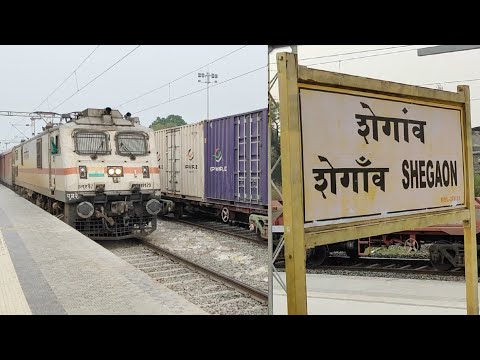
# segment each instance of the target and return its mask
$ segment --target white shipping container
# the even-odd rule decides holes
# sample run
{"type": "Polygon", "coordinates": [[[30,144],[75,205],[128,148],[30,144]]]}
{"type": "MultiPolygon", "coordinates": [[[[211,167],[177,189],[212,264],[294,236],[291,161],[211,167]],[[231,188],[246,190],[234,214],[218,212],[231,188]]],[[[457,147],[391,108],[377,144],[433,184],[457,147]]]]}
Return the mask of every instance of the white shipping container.
{"type": "Polygon", "coordinates": [[[161,192],[166,195],[173,196],[200,201],[204,201],[204,122],[193,124],[155,131],[155,140],[157,148],[157,158],[159,163],[161,192]]]}

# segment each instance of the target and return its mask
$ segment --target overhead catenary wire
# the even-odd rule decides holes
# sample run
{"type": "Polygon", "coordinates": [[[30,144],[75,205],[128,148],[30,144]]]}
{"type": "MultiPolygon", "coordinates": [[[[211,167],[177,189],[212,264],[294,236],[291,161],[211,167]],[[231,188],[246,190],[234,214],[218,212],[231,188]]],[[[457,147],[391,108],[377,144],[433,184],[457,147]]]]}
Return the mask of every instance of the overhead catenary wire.
{"type": "Polygon", "coordinates": [[[19,129],[18,129],[16,125],[10,122],[10,125],[13,127],[19,132],[23,135],[24,135],[24,137],[28,139],[28,137],[24,132],[19,129]]]}
{"type": "Polygon", "coordinates": [[[95,49],[84,59],[68,77],[64,79],[60,85],[59,85],[32,111],[35,111],[52,95],[69,79],[72,75],[76,74],[77,70],[91,57],[100,46],[101,45],[97,45],[95,49]]]}
{"type": "MultiPolygon", "coordinates": [[[[140,113],[157,107],[182,98],[198,93],[204,91],[206,91],[206,87],[201,89],[200,89],[180,96],[166,101],[149,107],[138,111],[134,112],[134,114],[138,114],[140,113]]],[[[210,86],[210,88],[220,85],[247,75],[265,68],[268,66],[266,65],[250,71],[236,76],[210,86]]]]}
{"type": "MultiPolygon", "coordinates": [[[[201,89],[197,90],[180,96],[169,100],[165,102],[157,104],[141,110],[134,112],[134,114],[137,114],[165,104],[197,93],[204,91],[206,91],[206,87],[201,89]]],[[[258,68],[252,70],[233,77],[220,82],[210,86],[210,88],[221,85],[234,80],[245,76],[258,71],[267,67],[267,65],[265,65],[258,68]]]]}
{"type": "MultiPolygon", "coordinates": [[[[414,46],[415,45],[403,45],[399,46],[396,46],[384,48],[379,48],[367,50],[358,51],[354,52],[340,53],[335,54],[325,55],[314,57],[299,59],[299,61],[311,60],[313,59],[333,57],[364,53],[368,52],[379,51],[398,48],[414,46]]],[[[358,57],[354,57],[345,59],[329,60],[331,61],[312,64],[304,64],[304,66],[311,66],[318,65],[322,64],[335,63],[343,61],[349,61],[353,60],[366,58],[386,55],[404,52],[413,51],[417,50],[417,48],[409,49],[389,52],[358,57]]],[[[270,63],[270,65],[276,65],[275,61],[274,63],[270,63]]],[[[276,71],[275,69],[270,71],[276,71]]]]}
{"type": "MultiPolygon", "coordinates": [[[[403,50],[371,55],[364,56],[345,59],[333,60],[327,62],[323,62],[314,64],[309,64],[305,66],[312,66],[316,65],[334,63],[353,60],[373,57],[387,55],[391,54],[407,52],[417,50],[419,49],[415,48],[413,49],[409,49],[403,50]]],[[[443,84],[447,84],[465,82],[470,82],[479,81],[480,78],[475,78],[471,79],[457,80],[448,81],[444,81],[440,82],[440,81],[429,83],[420,84],[420,86],[429,85],[443,84]]],[[[343,54],[339,54],[324,56],[325,57],[346,55],[350,53],[345,53],[343,54]]],[[[369,51],[378,51],[383,49],[373,49],[369,51]]],[[[397,46],[400,47],[412,46],[413,45],[397,46]]],[[[388,49],[387,47],[382,50],[388,49]]],[[[306,60],[305,58],[300,60],[306,60]]],[[[365,50],[365,52],[367,51],[369,50],[365,50]]]]}
{"type": "Polygon", "coordinates": [[[177,81],[181,80],[181,79],[206,67],[212,64],[241,50],[248,46],[249,45],[245,45],[222,56],[208,63],[177,78],[161,86],[151,90],[145,93],[125,102],[121,104],[116,106],[118,108],[131,102],[141,98],[154,92],[161,89],[166,87],[177,81]]]}
{"type": "MultiPolygon", "coordinates": [[[[313,64],[308,64],[305,66],[311,66],[323,64],[335,63],[345,61],[349,61],[366,58],[388,55],[391,54],[407,52],[417,50],[417,48],[409,49],[378,54],[369,55],[367,56],[357,57],[345,59],[340,59],[332,61],[324,62],[313,64]]],[[[417,86],[422,86],[442,84],[448,84],[465,82],[469,82],[480,81],[480,78],[473,78],[469,79],[446,81],[440,82],[440,81],[429,83],[425,83],[417,86]]],[[[331,57],[337,56],[348,55],[355,53],[354,51],[350,53],[344,53],[334,54],[316,57],[316,58],[331,57]]],[[[379,51],[388,49],[390,48],[385,48],[381,49],[376,49],[366,50],[363,52],[372,51],[379,51]]],[[[474,98],[470,100],[471,102],[480,100],[480,98],[474,98]]],[[[311,58],[307,58],[301,59],[299,61],[314,59],[315,57],[311,58]]],[[[270,69],[271,72],[277,72],[277,69],[270,69]]],[[[413,45],[407,45],[403,46],[397,46],[400,47],[405,47],[413,45]]],[[[271,65],[276,65],[276,63],[271,63],[271,65]]]]}
{"type": "MultiPolygon", "coordinates": [[[[52,110],[53,111],[70,99],[89,85],[132,53],[140,47],[139,45],[124,56],[120,59],[81,88],[79,88],[77,83],[77,92],[76,92],[54,107],[52,110]]],[[[171,81],[162,87],[167,86],[174,82],[179,80],[209,65],[219,61],[224,58],[233,54],[247,47],[249,45],[245,45],[228,53],[188,73],[176,79],[171,81]]],[[[77,67],[52,93],[48,95],[45,99],[35,110],[39,107],[68,80],[72,75],[76,74],[76,72],[85,61],[89,59],[98,48],[101,45],[98,45],[77,67]]],[[[149,91],[149,92],[127,102],[127,103],[155,91],[159,89],[159,88],[149,91]]],[[[178,99],[179,98],[173,99],[171,101],[178,99]]]]}
{"type": "Polygon", "coordinates": [[[415,49],[410,49],[394,51],[385,53],[369,55],[344,59],[336,60],[312,64],[308,64],[305,66],[312,66],[325,64],[336,63],[340,62],[349,61],[367,58],[382,56],[393,54],[408,52],[417,50],[417,48],[413,48],[415,49]]]}
{"type": "Polygon", "coordinates": [[[467,79],[461,80],[449,81],[437,82],[421,84],[424,85],[430,85],[443,84],[447,84],[463,82],[468,82],[479,81],[480,79],[480,78],[476,78],[472,79],[467,79]]]}
{"type": "MultiPolygon", "coordinates": [[[[373,57],[381,56],[418,50],[417,47],[413,49],[409,49],[389,52],[358,57],[349,58],[345,59],[340,59],[324,62],[312,64],[307,64],[304,66],[312,66],[324,64],[336,63],[340,62],[373,57]]],[[[386,48],[380,48],[361,51],[355,52],[334,54],[315,57],[300,59],[299,61],[318,58],[332,57],[337,56],[347,55],[364,52],[378,51],[396,48],[412,46],[414,45],[401,45],[403,46],[398,46],[386,48]]],[[[474,79],[469,79],[446,81],[440,81],[428,83],[419,84],[418,86],[422,86],[442,84],[448,84],[465,82],[469,82],[480,81],[480,78],[472,78],[474,79]]],[[[475,101],[480,100],[480,97],[475,99],[471,99],[471,101],[475,101]]],[[[269,71],[275,72],[278,70],[272,69],[269,71]]],[[[271,64],[276,65],[276,62],[271,64]]]]}
{"type": "MultiPolygon", "coordinates": [[[[76,72],[95,52],[100,46],[101,45],[97,45],[95,49],[77,66],[74,71],[64,79],[44,100],[37,106],[35,108],[32,112],[36,111],[41,105],[45,103],[49,98],[51,96],[73,75],[77,73],[76,72]]],[[[13,124],[10,125],[14,126],[13,124]]]]}
{"type": "MultiPolygon", "coordinates": [[[[417,48],[413,49],[411,49],[389,52],[380,54],[376,54],[365,56],[338,60],[325,62],[314,64],[309,64],[306,66],[311,66],[323,64],[333,63],[365,58],[392,54],[411,51],[417,50],[417,48]]],[[[465,82],[470,82],[479,81],[480,79],[480,78],[472,78],[474,79],[455,80],[438,82],[440,81],[429,83],[424,83],[419,86],[429,85],[446,84],[465,82]]],[[[336,54],[339,55],[346,55],[349,53],[344,53],[346,54],[336,54]]],[[[411,45],[404,45],[407,46],[413,46],[411,45]]],[[[374,49],[377,50],[383,50],[381,49],[374,49]]]]}
{"type": "Polygon", "coordinates": [[[364,53],[376,51],[379,51],[393,49],[402,48],[411,46],[415,46],[413,45],[401,45],[399,46],[395,46],[383,48],[378,48],[374,49],[357,51],[344,53],[340,53],[328,55],[325,55],[313,57],[299,59],[299,61],[302,61],[315,59],[332,57],[339,56],[350,55],[364,53]]]}
{"type": "Polygon", "coordinates": [[[119,63],[131,54],[141,46],[142,45],[137,45],[134,49],[130,51],[125,55],[105,70],[98,75],[93,79],[74,93],[52,109],[52,111],[53,111],[70,99],[81,91],[100,77],[119,63]]]}

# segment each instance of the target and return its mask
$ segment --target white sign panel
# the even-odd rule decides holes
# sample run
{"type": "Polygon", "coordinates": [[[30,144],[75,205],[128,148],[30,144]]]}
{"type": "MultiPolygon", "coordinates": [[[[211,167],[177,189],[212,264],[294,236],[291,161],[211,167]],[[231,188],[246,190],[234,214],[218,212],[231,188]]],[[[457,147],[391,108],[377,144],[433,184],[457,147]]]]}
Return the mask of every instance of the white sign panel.
{"type": "Polygon", "coordinates": [[[464,205],[464,181],[461,116],[460,110],[410,103],[406,100],[398,101],[362,96],[307,89],[300,89],[300,99],[303,151],[305,222],[330,220],[350,218],[355,221],[357,217],[393,214],[398,212],[457,207],[464,205]]]}

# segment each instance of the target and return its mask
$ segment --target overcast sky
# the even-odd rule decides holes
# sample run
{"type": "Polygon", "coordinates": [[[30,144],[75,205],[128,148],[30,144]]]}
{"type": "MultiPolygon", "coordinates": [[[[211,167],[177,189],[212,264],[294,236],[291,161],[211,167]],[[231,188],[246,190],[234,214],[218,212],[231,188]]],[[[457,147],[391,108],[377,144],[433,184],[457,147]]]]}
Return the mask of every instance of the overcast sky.
{"type": "MultiPolygon", "coordinates": [[[[471,50],[454,53],[418,57],[416,49],[435,45],[412,45],[408,46],[396,45],[321,45],[315,46],[309,45],[307,46],[298,46],[298,55],[301,65],[328,71],[340,72],[354,75],[434,88],[439,84],[447,91],[456,91],[457,85],[469,85],[471,94],[472,126],[480,126],[480,66],[480,50],[471,50]],[[329,55],[366,51],[375,49],[384,49],[380,50],[339,56],[325,57],[329,55]],[[476,81],[459,81],[460,80],[479,79],[476,81]],[[314,59],[301,60],[312,57],[323,57],[314,59]],[[454,83],[444,83],[451,81],[458,81],[454,83]],[[424,85],[424,84],[436,83],[432,85],[424,85]],[[382,56],[376,55],[390,53],[382,56]]],[[[270,58],[270,63],[276,63],[275,53],[279,51],[291,51],[287,48],[272,51],[270,58]]],[[[271,74],[275,73],[276,64],[271,66],[271,74]]]]}
{"type": "MultiPolygon", "coordinates": [[[[241,49],[199,71],[208,71],[218,74],[217,82],[221,82],[267,65],[267,46],[251,45],[244,47],[240,45],[206,45],[184,46],[142,45],[109,70],[64,103],[60,104],[137,46],[137,45],[114,46],[104,45],[95,50],[97,45],[81,46],[0,46],[0,111],[28,111],[38,110],[64,113],[92,108],[118,108],[122,114],[129,112],[139,117],[142,124],[148,126],[157,116],[165,117],[171,114],[181,115],[188,124],[207,119],[207,93],[203,91],[178,99],[148,110],[142,110],[195,91],[206,88],[206,84],[198,83],[197,71],[171,84],[170,91],[168,86],[122,106],[118,106],[149,91],[164,85],[237,49],[241,49]],[[95,51],[66,82],[37,109],[44,99],[59,86],[94,50],[95,51]]],[[[211,88],[209,118],[215,118],[267,107],[267,67],[257,71],[211,88]]],[[[23,137],[10,123],[14,124],[27,135],[31,134],[30,128],[19,124],[30,124],[29,120],[12,117],[0,117],[0,141],[23,137]]],[[[5,144],[1,143],[0,150],[5,150],[5,144]]]]}

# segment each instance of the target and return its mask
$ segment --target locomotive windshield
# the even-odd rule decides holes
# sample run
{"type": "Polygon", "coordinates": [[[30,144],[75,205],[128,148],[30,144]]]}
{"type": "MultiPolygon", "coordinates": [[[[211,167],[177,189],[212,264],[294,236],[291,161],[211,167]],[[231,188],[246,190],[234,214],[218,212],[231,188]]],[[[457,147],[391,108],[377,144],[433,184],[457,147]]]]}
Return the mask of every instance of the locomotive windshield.
{"type": "Polygon", "coordinates": [[[117,134],[116,144],[117,142],[117,151],[119,155],[131,156],[134,155],[146,155],[148,151],[147,142],[147,134],[142,132],[121,132],[117,134]]]}
{"type": "Polygon", "coordinates": [[[102,155],[111,154],[108,146],[108,139],[107,134],[102,132],[84,131],[79,131],[74,134],[75,144],[75,150],[77,154],[88,155],[95,154],[102,155]]]}

